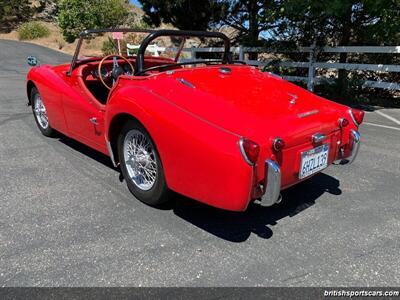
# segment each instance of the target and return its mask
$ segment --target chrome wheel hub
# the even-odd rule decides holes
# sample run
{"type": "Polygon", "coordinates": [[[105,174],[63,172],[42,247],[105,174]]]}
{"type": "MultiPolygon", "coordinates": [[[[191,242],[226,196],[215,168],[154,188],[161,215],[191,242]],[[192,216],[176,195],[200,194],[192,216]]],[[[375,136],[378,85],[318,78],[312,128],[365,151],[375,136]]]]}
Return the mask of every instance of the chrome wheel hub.
{"type": "Polygon", "coordinates": [[[41,98],[40,95],[36,94],[34,97],[34,106],[33,108],[36,119],[37,119],[38,123],[42,129],[47,129],[49,125],[46,108],[45,107],[41,98]]]}
{"type": "Polygon", "coordinates": [[[134,184],[140,189],[145,191],[149,190],[154,186],[157,176],[158,167],[155,155],[155,151],[152,142],[141,132],[135,129],[128,132],[125,137],[123,147],[124,160],[129,176],[134,184]]]}

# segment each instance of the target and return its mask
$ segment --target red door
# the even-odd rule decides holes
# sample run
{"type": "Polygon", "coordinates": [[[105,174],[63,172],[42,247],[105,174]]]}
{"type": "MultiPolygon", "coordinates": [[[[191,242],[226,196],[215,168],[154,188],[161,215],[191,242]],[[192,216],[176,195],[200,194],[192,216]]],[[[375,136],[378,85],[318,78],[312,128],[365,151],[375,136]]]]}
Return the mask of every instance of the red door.
{"type": "Polygon", "coordinates": [[[107,153],[107,151],[104,134],[104,106],[99,103],[90,93],[86,88],[81,78],[82,77],[71,75],[73,76],[67,78],[67,81],[71,87],[70,92],[63,95],[63,105],[68,131],[70,136],[104,153],[107,153]]]}

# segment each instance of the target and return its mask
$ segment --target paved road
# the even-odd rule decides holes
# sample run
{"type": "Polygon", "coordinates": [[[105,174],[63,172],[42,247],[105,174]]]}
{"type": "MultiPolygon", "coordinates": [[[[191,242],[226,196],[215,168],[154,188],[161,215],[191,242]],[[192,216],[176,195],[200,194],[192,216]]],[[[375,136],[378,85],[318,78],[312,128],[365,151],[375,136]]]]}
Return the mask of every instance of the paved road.
{"type": "MultiPolygon", "coordinates": [[[[244,213],[223,212],[180,197],[164,210],[151,208],[133,199],[121,182],[119,172],[112,168],[108,158],[66,138],[51,139],[40,136],[26,101],[24,78],[28,69],[24,60],[28,54],[36,54],[43,63],[59,63],[69,60],[66,56],[35,45],[0,40],[0,286],[250,286],[375,286],[398,285],[400,281],[400,143],[400,126],[380,115],[373,113],[367,115],[367,122],[389,126],[395,129],[369,125],[362,126],[363,145],[358,159],[352,167],[332,167],[305,183],[286,191],[284,203],[272,208],[263,208],[253,205],[244,213]]],[[[385,113],[397,118],[399,111],[386,109],[385,113]]]]}

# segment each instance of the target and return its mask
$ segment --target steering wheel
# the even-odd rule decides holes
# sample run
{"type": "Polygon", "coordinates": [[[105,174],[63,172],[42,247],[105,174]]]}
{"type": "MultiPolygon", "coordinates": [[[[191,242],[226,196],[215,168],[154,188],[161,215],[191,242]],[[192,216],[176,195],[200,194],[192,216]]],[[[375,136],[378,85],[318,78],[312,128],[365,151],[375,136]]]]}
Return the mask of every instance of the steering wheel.
{"type": "Polygon", "coordinates": [[[121,55],[112,54],[104,57],[100,62],[98,66],[98,72],[100,81],[101,81],[106,88],[111,89],[117,80],[119,76],[123,75],[125,73],[123,67],[119,66],[117,58],[124,60],[129,66],[131,70],[132,75],[134,72],[134,68],[130,61],[121,55]],[[113,67],[111,73],[111,77],[113,81],[111,86],[106,83],[104,79],[101,71],[103,63],[111,57],[113,58],[113,67]]]}

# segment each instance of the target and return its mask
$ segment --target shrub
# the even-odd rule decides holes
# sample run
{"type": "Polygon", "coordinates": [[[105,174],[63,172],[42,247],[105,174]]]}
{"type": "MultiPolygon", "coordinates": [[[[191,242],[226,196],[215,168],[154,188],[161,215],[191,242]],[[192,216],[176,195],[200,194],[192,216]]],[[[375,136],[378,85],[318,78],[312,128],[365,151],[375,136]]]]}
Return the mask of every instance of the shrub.
{"type": "Polygon", "coordinates": [[[143,21],[142,17],[140,16],[136,13],[132,11],[131,10],[128,14],[124,23],[124,27],[139,29],[149,29],[150,27],[150,25],[143,21]]]}
{"type": "Polygon", "coordinates": [[[58,22],[64,37],[67,42],[72,43],[75,39],[79,37],[80,32],[86,29],[103,28],[112,28],[124,23],[125,20],[128,14],[127,5],[125,0],[61,0],[59,3],[59,9],[58,22]]]}
{"type": "MultiPolygon", "coordinates": [[[[102,49],[103,55],[119,54],[118,53],[118,46],[117,41],[114,40],[110,37],[108,37],[108,39],[104,41],[102,45],[102,49]]],[[[121,51],[122,53],[126,53],[126,48],[127,48],[126,44],[127,44],[125,40],[121,40],[120,43],[121,51]]]]}
{"type": "Polygon", "coordinates": [[[55,41],[57,43],[58,47],[59,50],[63,49],[65,45],[65,42],[63,38],[56,38],[55,41]]]}
{"type": "Polygon", "coordinates": [[[29,22],[22,24],[18,30],[18,34],[19,40],[33,40],[39,38],[46,37],[50,35],[50,30],[44,25],[38,22],[29,22]]]}
{"type": "Polygon", "coordinates": [[[114,39],[109,38],[103,42],[102,49],[103,55],[108,55],[116,53],[116,49],[117,49],[116,45],[113,40],[114,39]]]}

